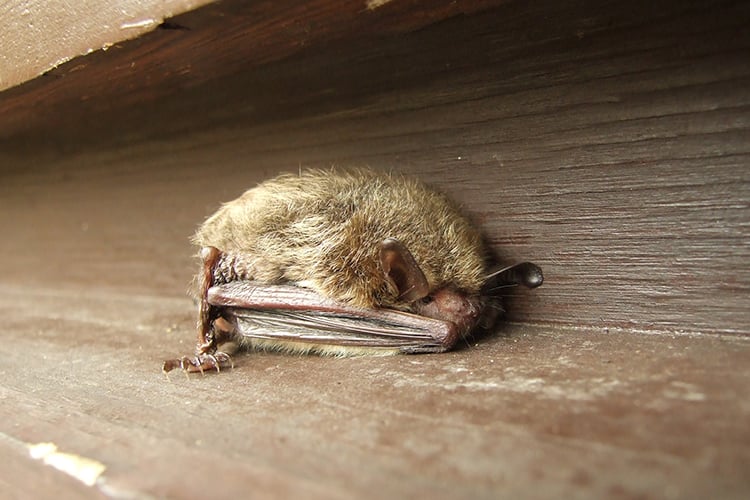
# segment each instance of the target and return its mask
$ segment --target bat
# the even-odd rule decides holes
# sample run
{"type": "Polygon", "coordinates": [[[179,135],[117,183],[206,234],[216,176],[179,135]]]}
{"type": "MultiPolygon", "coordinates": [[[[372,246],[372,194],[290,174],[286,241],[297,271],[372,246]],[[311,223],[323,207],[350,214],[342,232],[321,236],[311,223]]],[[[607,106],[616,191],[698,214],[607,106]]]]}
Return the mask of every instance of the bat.
{"type": "Polygon", "coordinates": [[[408,354],[442,352],[452,348],[495,310],[500,291],[512,286],[538,287],[543,281],[542,269],[528,261],[488,273],[488,254],[480,233],[448,198],[412,178],[365,169],[309,170],[296,175],[282,175],[260,184],[222,207],[201,225],[192,240],[200,249],[201,267],[195,280],[198,305],[198,339],[194,355],[168,360],[162,365],[165,373],[177,368],[191,373],[233,366],[230,356],[218,348],[228,342],[254,348],[338,356],[408,354]]]}

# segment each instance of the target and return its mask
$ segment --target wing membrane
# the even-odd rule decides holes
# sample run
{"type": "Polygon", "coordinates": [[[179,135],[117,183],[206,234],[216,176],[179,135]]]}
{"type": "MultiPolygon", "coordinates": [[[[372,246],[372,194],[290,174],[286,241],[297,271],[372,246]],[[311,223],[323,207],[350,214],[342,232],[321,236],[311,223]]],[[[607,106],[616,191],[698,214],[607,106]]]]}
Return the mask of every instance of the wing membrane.
{"type": "Polygon", "coordinates": [[[357,308],[323,297],[308,289],[286,285],[266,285],[250,281],[236,281],[209,288],[207,297],[210,305],[222,308],[222,316],[235,325],[238,333],[247,337],[270,340],[281,340],[340,346],[396,348],[408,353],[444,351],[453,346],[458,336],[452,323],[389,309],[375,309],[357,308]]]}

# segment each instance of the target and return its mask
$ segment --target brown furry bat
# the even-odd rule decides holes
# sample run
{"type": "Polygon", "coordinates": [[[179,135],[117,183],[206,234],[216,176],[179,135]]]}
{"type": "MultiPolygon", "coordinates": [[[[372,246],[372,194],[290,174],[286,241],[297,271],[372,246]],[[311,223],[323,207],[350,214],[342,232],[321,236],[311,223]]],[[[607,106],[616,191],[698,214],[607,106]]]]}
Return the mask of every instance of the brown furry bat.
{"type": "Polygon", "coordinates": [[[231,362],[226,354],[216,351],[219,344],[231,341],[255,347],[338,355],[438,352],[449,349],[475,326],[486,302],[483,291],[494,285],[523,284],[530,287],[541,285],[541,269],[527,262],[487,276],[487,254],[480,235],[450,200],[413,179],[363,169],[339,171],[308,170],[298,175],[283,175],[263,183],[223,206],[198,229],[193,241],[202,248],[203,270],[198,276],[200,309],[197,355],[166,361],[164,371],[180,367],[191,372],[224,366],[231,362]]]}

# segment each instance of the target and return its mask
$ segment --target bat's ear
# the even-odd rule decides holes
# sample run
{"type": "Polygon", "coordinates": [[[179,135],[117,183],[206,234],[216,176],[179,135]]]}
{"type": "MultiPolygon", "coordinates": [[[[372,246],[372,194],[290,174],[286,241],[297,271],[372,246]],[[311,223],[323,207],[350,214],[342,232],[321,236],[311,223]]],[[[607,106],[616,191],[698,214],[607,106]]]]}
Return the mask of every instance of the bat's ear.
{"type": "Polygon", "coordinates": [[[402,243],[395,239],[389,238],[381,241],[380,252],[381,265],[387,279],[398,291],[400,300],[411,302],[423,298],[429,294],[429,286],[426,278],[411,253],[402,243]]]}

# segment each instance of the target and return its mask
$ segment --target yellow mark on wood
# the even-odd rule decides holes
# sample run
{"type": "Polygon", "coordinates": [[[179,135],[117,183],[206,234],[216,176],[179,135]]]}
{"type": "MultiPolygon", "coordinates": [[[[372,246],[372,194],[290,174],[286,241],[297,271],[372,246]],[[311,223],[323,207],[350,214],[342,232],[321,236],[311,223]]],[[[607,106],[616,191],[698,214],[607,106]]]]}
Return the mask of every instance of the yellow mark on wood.
{"type": "Polygon", "coordinates": [[[120,26],[121,29],[145,28],[158,24],[158,21],[154,19],[146,19],[144,20],[126,23],[122,23],[120,26]]]}
{"type": "Polygon", "coordinates": [[[367,0],[366,2],[366,6],[368,10],[374,10],[386,4],[391,2],[393,0],[367,0]]]}
{"type": "Polygon", "coordinates": [[[97,480],[107,467],[105,465],[95,460],[68,453],[59,452],[55,443],[39,443],[37,444],[29,444],[28,446],[31,457],[57,469],[79,480],[88,486],[94,486],[97,480]]]}

